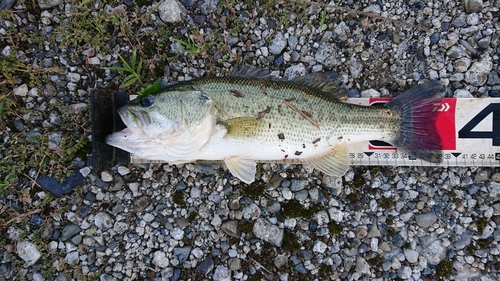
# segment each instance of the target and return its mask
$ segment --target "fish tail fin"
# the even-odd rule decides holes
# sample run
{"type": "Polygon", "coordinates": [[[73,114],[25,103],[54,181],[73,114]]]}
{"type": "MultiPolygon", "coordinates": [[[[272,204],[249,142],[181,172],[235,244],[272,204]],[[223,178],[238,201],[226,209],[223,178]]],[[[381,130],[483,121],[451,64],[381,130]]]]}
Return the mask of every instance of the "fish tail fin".
{"type": "Polygon", "coordinates": [[[435,99],[443,97],[446,89],[439,81],[430,81],[411,88],[395,98],[385,105],[393,112],[398,113],[401,117],[401,125],[396,138],[393,143],[397,148],[414,157],[434,163],[439,163],[443,160],[434,153],[442,150],[442,142],[436,126],[436,117],[437,113],[434,109],[435,99]]]}

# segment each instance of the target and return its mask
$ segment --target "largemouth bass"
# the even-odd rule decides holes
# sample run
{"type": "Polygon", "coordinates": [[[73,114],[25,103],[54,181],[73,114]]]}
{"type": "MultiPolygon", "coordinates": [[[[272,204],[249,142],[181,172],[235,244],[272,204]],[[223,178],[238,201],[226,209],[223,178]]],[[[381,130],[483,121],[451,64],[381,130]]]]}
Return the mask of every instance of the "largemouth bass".
{"type": "Polygon", "coordinates": [[[344,96],[331,79],[331,73],[313,73],[290,81],[274,81],[257,75],[253,77],[224,77],[202,78],[176,84],[154,95],[149,95],[133,100],[117,111],[127,128],[109,135],[105,140],[108,144],[135,154],[144,159],[164,161],[173,164],[193,162],[199,160],[222,160],[233,175],[246,183],[254,182],[256,170],[256,162],[279,161],[307,164],[331,176],[343,176],[349,168],[348,143],[372,140],[385,141],[414,157],[433,162],[439,162],[431,152],[441,150],[441,139],[435,127],[434,99],[443,95],[445,87],[437,81],[429,82],[415,86],[392,100],[383,107],[363,107],[342,102],[344,96]]]}

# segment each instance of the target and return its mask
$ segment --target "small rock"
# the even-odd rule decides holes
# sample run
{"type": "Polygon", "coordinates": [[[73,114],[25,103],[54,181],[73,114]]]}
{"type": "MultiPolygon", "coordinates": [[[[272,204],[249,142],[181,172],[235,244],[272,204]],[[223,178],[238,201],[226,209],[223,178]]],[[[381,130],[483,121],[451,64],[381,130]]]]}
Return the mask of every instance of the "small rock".
{"type": "Polygon", "coordinates": [[[488,56],[484,56],[480,61],[473,63],[469,70],[465,73],[465,81],[469,83],[474,86],[482,86],[486,83],[488,76],[488,75],[491,71],[493,67],[492,57],[488,56]]]}
{"type": "Polygon", "coordinates": [[[283,229],[281,229],[277,226],[272,224],[271,223],[260,218],[258,218],[253,227],[253,232],[256,237],[263,240],[274,244],[279,247],[282,245],[283,239],[283,229]]]}
{"type": "Polygon", "coordinates": [[[454,96],[456,98],[473,98],[472,94],[467,90],[465,89],[457,89],[454,93],[453,97],[454,96]]]}
{"type": "Polygon", "coordinates": [[[408,249],[404,249],[404,254],[407,261],[411,263],[416,263],[418,260],[419,254],[420,253],[414,250],[408,249]]]}
{"type": "Polygon", "coordinates": [[[421,253],[421,255],[427,259],[429,264],[434,265],[436,265],[442,260],[446,257],[446,248],[442,246],[439,240],[435,241],[424,249],[421,253]]]}
{"type": "Polygon", "coordinates": [[[16,248],[19,256],[22,259],[26,262],[26,266],[30,266],[33,265],[39,260],[42,255],[40,251],[38,251],[37,246],[33,243],[25,240],[19,243],[18,243],[16,248]]]}
{"type": "Polygon", "coordinates": [[[287,44],[287,40],[284,36],[282,32],[278,32],[275,37],[274,37],[270,46],[269,45],[269,50],[272,54],[276,55],[280,55],[283,50],[286,46],[287,44]]]}
{"type": "Polygon", "coordinates": [[[188,258],[191,251],[191,248],[187,246],[185,247],[176,247],[173,252],[174,254],[177,258],[180,263],[184,263],[187,259],[188,258]]]}
{"type": "Polygon", "coordinates": [[[381,233],[379,229],[378,228],[377,223],[373,223],[367,235],[369,238],[380,237],[381,237],[381,233]]]}
{"type": "Polygon", "coordinates": [[[106,230],[112,227],[113,227],[113,221],[112,217],[108,214],[104,212],[100,212],[96,214],[94,218],[94,224],[99,228],[103,230],[106,230]]]}
{"type": "Polygon", "coordinates": [[[91,168],[89,167],[86,167],[82,168],[79,170],[80,174],[84,177],[86,177],[90,174],[91,170],[91,168]]]}
{"type": "Polygon", "coordinates": [[[220,265],[216,267],[216,268],[213,275],[213,280],[216,281],[230,281],[231,279],[231,272],[226,266],[220,265]]]}
{"type": "Polygon", "coordinates": [[[74,251],[67,253],[64,259],[67,264],[70,265],[74,262],[78,262],[79,258],[79,254],[78,251],[74,251]]]}
{"type": "Polygon", "coordinates": [[[316,240],[313,247],[313,251],[319,253],[323,253],[327,250],[328,246],[323,242],[319,240],[316,240]]]}
{"type": "Polygon", "coordinates": [[[186,8],[180,3],[176,0],[166,0],[158,5],[158,9],[159,17],[164,23],[173,23],[182,21],[186,18],[187,12],[186,8]]]}
{"type": "Polygon", "coordinates": [[[415,218],[418,225],[423,228],[427,228],[431,226],[437,220],[437,216],[433,213],[431,212],[427,212],[429,213],[420,214],[416,215],[415,218]]]}
{"type": "Polygon", "coordinates": [[[258,218],[261,214],[261,211],[259,207],[254,203],[253,203],[243,208],[242,213],[244,218],[248,220],[254,220],[258,218]]]}
{"type": "Polygon", "coordinates": [[[161,268],[165,268],[168,267],[169,263],[169,260],[166,255],[165,252],[161,251],[157,251],[153,253],[153,258],[152,263],[161,268]]]}
{"type": "Polygon", "coordinates": [[[411,267],[407,266],[401,266],[397,271],[397,273],[398,277],[404,280],[409,279],[412,275],[412,271],[411,267]]]}
{"type": "Polygon", "coordinates": [[[286,265],[288,261],[288,257],[280,254],[281,255],[277,255],[273,260],[274,263],[278,269],[286,265]]]}
{"type": "Polygon", "coordinates": [[[38,2],[40,9],[48,9],[58,5],[62,3],[64,1],[62,0],[38,0],[38,2]]]}
{"type": "Polygon", "coordinates": [[[468,58],[464,57],[464,58],[457,59],[453,64],[454,70],[458,72],[466,72],[468,69],[471,63],[471,60],[468,58]]]}
{"type": "Polygon", "coordinates": [[[216,11],[217,11],[218,5],[218,0],[204,0],[202,4],[200,6],[200,12],[205,16],[216,11]]]}
{"type": "Polygon", "coordinates": [[[369,275],[371,271],[370,272],[370,267],[367,261],[363,258],[358,256],[356,259],[356,261],[355,272],[356,272],[362,275],[365,274],[365,275],[369,275]]]}
{"type": "Polygon", "coordinates": [[[74,174],[66,179],[62,184],[56,179],[45,175],[42,175],[35,181],[46,190],[50,192],[55,196],[60,197],[64,195],[68,195],[72,193],[73,189],[82,184],[84,177],[76,169],[74,174]]]}
{"type": "Polygon", "coordinates": [[[381,93],[373,89],[368,89],[361,92],[361,97],[366,98],[377,98],[381,96],[381,93]]]}
{"type": "Polygon", "coordinates": [[[123,176],[129,174],[130,172],[130,171],[127,167],[121,166],[119,166],[117,170],[119,174],[123,176]]]}
{"type": "Polygon", "coordinates": [[[27,96],[29,90],[28,89],[28,85],[26,84],[22,84],[22,85],[13,89],[13,94],[17,96],[27,96]]]}
{"type": "Polygon", "coordinates": [[[467,13],[475,13],[480,12],[483,8],[483,1],[481,0],[465,0],[464,3],[465,9],[467,13]]]}
{"type": "Polygon", "coordinates": [[[66,241],[74,236],[80,232],[81,230],[79,226],[74,224],[69,224],[64,227],[61,233],[61,241],[65,242],[66,241]]]}
{"type": "Polygon", "coordinates": [[[238,229],[238,222],[237,220],[233,220],[231,221],[227,221],[222,223],[221,228],[227,235],[234,237],[239,238],[240,234],[240,232],[238,229]]]}
{"type": "Polygon", "coordinates": [[[69,72],[71,73],[67,73],[66,76],[69,81],[75,83],[79,82],[81,78],[81,75],[79,73],[75,73],[69,72]]]}
{"type": "Polygon", "coordinates": [[[103,171],[102,173],[101,171],[101,179],[105,182],[111,182],[113,180],[113,176],[108,172],[107,171],[103,171]]]}
{"type": "Polygon", "coordinates": [[[196,268],[202,275],[205,275],[213,269],[214,265],[214,261],[212,258],[208,257],[200,263],[196,268]]]}

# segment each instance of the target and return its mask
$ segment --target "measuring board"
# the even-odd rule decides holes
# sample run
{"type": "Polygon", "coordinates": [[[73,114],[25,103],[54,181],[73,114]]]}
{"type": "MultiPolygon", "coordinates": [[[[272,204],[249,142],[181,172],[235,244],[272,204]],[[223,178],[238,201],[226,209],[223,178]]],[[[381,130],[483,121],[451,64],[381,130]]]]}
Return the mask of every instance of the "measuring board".
{"type": "MultiPolygon", "coordinates": [[[[437,159],[442,158],[442,163],[433,163],[414,158],[400,151],[386,143],[374,140],[374,141],[349,144],[349,155],[351,165],[404,166],[500,166],[500,99],[490,98],[444,98],[435,100],[434,109],[437,113],[436,124],[442,140],[443,149],[442,153],[434,153],[437,159]]],[[[346,100],[349,103],[370,106],[388,102],[392,98],[355,98],[346,100]]],[[[162,161],[144,160],[135,155],[131,154],[130,163],[162,163],[162,161]]]]}

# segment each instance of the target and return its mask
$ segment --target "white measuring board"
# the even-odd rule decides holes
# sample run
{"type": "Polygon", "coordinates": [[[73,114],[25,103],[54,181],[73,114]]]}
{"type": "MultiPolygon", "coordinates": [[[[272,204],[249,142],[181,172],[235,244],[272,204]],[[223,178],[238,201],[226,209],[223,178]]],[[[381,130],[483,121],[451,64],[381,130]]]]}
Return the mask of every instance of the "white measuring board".
{"type": "MultiPolygon", "coordinates": [[[[443,149],[441,153],[435,153],[435,157],[442,158],[442,163],[432,163],[411,157],[388,144],[378,141],[374,141],[349,144],[350,165],[398,166],[500,166],[500,98],[442,98],[435,101],[434,106],[437,113],[436,123],[442,142],[443,149]]],[[[349,103],[367,106],[388,102],[392,98],[354,98],[346,100],[349,103]]],[[[145,160],[131,153],[131,163],[162,163],[162,161],[145,160]]]]}

